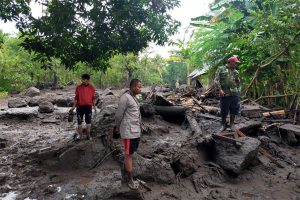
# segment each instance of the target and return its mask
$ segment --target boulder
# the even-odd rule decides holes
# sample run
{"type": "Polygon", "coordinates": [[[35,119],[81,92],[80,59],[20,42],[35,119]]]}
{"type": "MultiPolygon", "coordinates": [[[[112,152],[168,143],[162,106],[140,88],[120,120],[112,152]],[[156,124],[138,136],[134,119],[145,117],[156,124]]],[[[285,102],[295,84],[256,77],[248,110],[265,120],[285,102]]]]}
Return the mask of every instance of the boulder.
{"type": "Polygon", "coordinates": [[[260,118],[261,116],[261,108],[258,106],[246,105],[242,105],[241,111],[241,115],[244,117],[253,118],[260,118]]]}
{"type": "Polygon", "coordinates": [[[225,170],[236,175],[241,173],[242,170],[251,164],[253,160],[257,157],[258,151],[258,149],[261,143],[260,141],[254,138],[248,137],[243,137],[238,139],[242,141],[243,142],[241,147],[236,147],[235,145],[225,142],[226,141],[217,140],[215,144],[216,150],[216,158],[215,162],[218,164],[225,170]]]}
{"type": "Polygon", "coordinates": [[[102,108],[104,108],[109,105],[118,105],[119,101],[119,97],[113,95],[109,95],[104,97],[103,96],[102,105],[101,103],[102,108]]]}
{"type": "Polygon", "coordinates": [[[8,102],[8,107],[11,108],[17,108],[26,107],[27,105],[27,103],[26,98],[11,98],[13,99],[9,99],[8,102]]]}
{"type": "Polygon", "coordinates": [[[12,108],[7,110],[1,111],[0,112],[0,119],[4,119],[7,118],[12,119],[14,118],[22,120],[28,120],[28,119],[37,117],[38,114],[37,109],[38,108],[30,107],[25,107],[21,108],[12,108]]]}
{"type": "Polygon", "coordinates": [[[44,101],[39,103],[39,107],[38,111],[41,113],[52,113],[54,111],[54,107],[52,103],[47,101],[44,101]]]}
{"type": "Polygon", "coordinates": [[[145,158],[140,155],[136,153],[135,153],[133,157],[133,168],[135,169],[133,172],[134,176],[141,178],[143,180],[154,181],[154,182],[170,184],[175,182],[175,175],[173,169],[172,169],[170,164],[161,159],[156,157],[151,159],[145,158]]]}
{"type": "Polygon", "coordinates": [[[42,102],[44,102],[48,100],[44,97],[38,96],[37,96],[30,98],[30,99],[28,103],[29,106],[31,107],[40,106],[38,105],[42,102]]]}
{"type": "Polygon", "coordinates": [[[97,161],[105,156],[106,149],[102,143],[101,139],[96,138],[92,141],[86,141],[79,144],[66,150],[59,156],[59,160],[58,162],[59,166],[63,167],[64,168],[90,168],[94,166],[97,161]]]}
{"type": "Polygon", "coordinates": [[[103,96],[114,95],[114,93],[108,88],[106,88],[102,93],[101,95],[103,96]]]}
{"type": "Polygon", "coordinates": [[[55,100],[55,104],[59,107],[72,107],[74,103],[74,97],[68,96],[62,96],[64,97],[59,97],[56,99],[55,100]]]}
{"type": "Polygon", "coordinates": [[[31,87],[29,88],[23,92],[23,95],[31,97],[38,96],[40,95],[40,90],[38,88],[34,87],[31,87]]]}
{"type": "Polygon", "coordinates": [[[284,133],[285,135],[286,133],[288,143],[291,145],[297,145],[298,143],[297,137],[300,137],[300,126],[298,125],[289,124],[285,124],[279,127],[280,132],[284,133]]]}

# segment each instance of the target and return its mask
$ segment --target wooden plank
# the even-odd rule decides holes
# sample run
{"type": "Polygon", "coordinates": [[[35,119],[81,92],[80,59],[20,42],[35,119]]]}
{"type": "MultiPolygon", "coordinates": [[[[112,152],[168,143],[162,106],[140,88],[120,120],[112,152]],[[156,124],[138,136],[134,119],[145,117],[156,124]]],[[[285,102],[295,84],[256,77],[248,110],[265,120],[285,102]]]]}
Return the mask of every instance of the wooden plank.
{"type": "Polygon", "coordinates": [[[277,110],[279,111],[266,112],[262,113],[264,117],[280,116],[286,116],[286,111],[284,110],[277,110]]]}
{"type": "Polygon", "coordinates": [[[215,116],[216,115],[207,114],[197,113],[197,116],[202,117],[207,119],[211,119],[219,121],[221,121],[221,117],[215,116]]]}
{"type": "Polygon", "coordinates": [[[241,145],[242,147],[243,142],[235,139],[224,136],[218,135],[219,134],[214,134],[211,136],[215,139],[221,140],[227,142],[231,144],[233,144],[240,147],[241,145]]]}

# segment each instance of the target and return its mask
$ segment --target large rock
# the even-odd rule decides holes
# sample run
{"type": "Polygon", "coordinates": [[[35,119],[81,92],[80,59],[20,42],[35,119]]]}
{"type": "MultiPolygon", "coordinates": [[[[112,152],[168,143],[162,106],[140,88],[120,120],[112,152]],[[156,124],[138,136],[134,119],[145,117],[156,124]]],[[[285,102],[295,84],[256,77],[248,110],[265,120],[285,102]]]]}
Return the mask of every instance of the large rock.
{"type": "Polygon", "coordinates": [[[159,158],[148,159],[143,157],[138,154],[135,154],[133,158],[133,166],[134,170],[133,172],[134,176],[140,177],[143,180],[147,180],[156,182],[161,183],[165,183],[170,184],[175,182],[175,175],[173,169],[172,169],[170,164],[159,158]]]}
{"type": "Polygon", "coordinates": [[[30,99],[28,103],[29,106],[32,107],[39,106],[39,104],[43,102],[48,101],[48,99],[46,97],[36,96],[31,98],[30,99]]]}
{"type": "Polygon", "coordinates": [[[93,141],[89,141],[83,142],[69,149],[62,153],[59,157],[59,166],[63,167],[64,168],[90,168],[94,166],[97,161],[105,156],[106,150],[100,139],[95,138],[93,141]]]}
{"type": "Polygon", "coordinates": [[[4,119],[7,118],[12,119],[14,118],[23,120],[27,120],[31,118],[34,118],[38,116],[37,108],[31,107],[24,107],[22,108],[12,108],[7,110],[1,111],[0,112],[0,119],[4,119]]]}
{"type": "Polygon", "coordinates": [[[59,107],[72,107],[74,103],[74,97],[68,96],[62,96],[64,97],[60,97],[55,100],[55,104],[59,107]]]}
{"type": "Polygon", "coordinates": [[[41,102],[39,103],[39,107],[38,111],[41,113],[52,113],[54,111],[54,107],[52,103],[47,101],[43,101],[45,102],[41,102]]]}
{"type": "Polygon", "coordinates": [[[261,108],[258,106],[246,105],[242,105],[241,111],[241,115],[244,117],[255,118],[260,118],[261,116],[261,108]]]}
{"type": "Polygon", "coordinates": [[[216,163],[220,165],[222,168],[231,173],[237,174],[241,173],[242,169],[243,169],[250,165],[257,155],[259,146],[261,143],[260,141],[254,138],[246,137],[242,137],[244,138],[240,138],[240,139],[243,143],[241,147],[239,147],[239,148],[232,144],[230,144],[224,141],[217,140],[215,146],[216,144],[216,163]]]}
{"type": "Polygon", "coordinates": [[[26,107],[27,105],[27,103],[26,98],[11,98],[13,99],[9,99],[8,102],[8,107],[11,108],[15,108],[26,107]]]}
{"type": "Polygon", "coordinates": [[[298,143],[297,137],[299,137],[300,135],[300,126],[298,125],[289,124],[285,124],[279,127],[279,128],[281,132],[286,134],[288,143],[291,145],[297,145],[298,143]]]}
{"type": "Polygon", "coordinates": [[[41,95],[40,94],[40,90],[38,88],[34,87],[31,87],[29,88],[22,93],[26,96],[32,97],[41,95]]]}

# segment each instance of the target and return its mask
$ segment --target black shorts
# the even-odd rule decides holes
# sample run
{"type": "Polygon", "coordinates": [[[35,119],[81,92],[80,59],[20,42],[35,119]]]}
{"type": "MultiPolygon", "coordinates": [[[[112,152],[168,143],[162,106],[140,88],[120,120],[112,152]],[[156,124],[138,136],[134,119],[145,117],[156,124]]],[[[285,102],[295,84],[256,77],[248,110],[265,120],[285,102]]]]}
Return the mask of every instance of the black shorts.
{"type": "Polygon", "coordinates": [[[239,100],[239,96],[224,96],[226,97],[222,97],[220,100],[221,115],[223,116],[227,116],[228,113],[235,115],[238,115],[240,107],[239,100]]]}
{"type": "Polygon", "coordinates": [[[92,114],[92,106],[80,106],[76,108],[77,118],[78,125],[81,125],[83,121],[83,117],[85,117],[85,123],[87,124],[91,124],[92,114]]]}
{"type": "Polygon", "coordinates": [[[125,150],[125,154],[127,155],[131,155],[135,152],[136,152],[139,146],[140,138],[136,138],[132,139],[123,139],[125,150]]]}

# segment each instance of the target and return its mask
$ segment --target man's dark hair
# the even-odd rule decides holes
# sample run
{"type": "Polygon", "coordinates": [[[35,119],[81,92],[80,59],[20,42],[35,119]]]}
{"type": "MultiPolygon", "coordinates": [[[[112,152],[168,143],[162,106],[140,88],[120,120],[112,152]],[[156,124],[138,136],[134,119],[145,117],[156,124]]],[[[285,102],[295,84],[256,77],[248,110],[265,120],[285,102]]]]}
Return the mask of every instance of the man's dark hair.
{"type": "Polygon", "coordinates": [[[90,80],[90,75],[88,74],[84,74],[81,76],[82,80],[90,80]]]}
{"type": "Polygon", "coordinates": [[[130,82],[130,88],[131,88],[142,81],[138,80],[140,79],[132,79],[130,82]]]}

